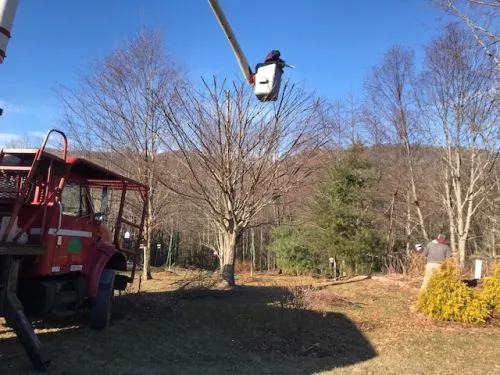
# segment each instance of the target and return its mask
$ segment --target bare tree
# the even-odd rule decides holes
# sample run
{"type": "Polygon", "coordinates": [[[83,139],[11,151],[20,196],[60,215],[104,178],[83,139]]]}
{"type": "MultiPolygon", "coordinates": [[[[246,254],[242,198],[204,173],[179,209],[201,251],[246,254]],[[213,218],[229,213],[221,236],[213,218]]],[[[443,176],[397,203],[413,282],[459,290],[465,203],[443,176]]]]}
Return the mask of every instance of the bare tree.
{"type": "Polygon", "coordinates": [[[494,182],[495,187],[492,190],[492,194],[491,205],[488,205],[487,209],[486,218],[485,232],[483,237],[486,237],[486,241],[487,245],[490,249],[490,255],[493,260],[497,257],[497,248],[499,243],[498,239],[500,234],[500,175],[498,165],[497,165],[494,182]]]}
{"type": "Polygon", "coordinates": [[[33,136],[29,134],[24,134],[6,143],[5,148],[39,148],[43,141],[44,140],[39,137],[33,136]]]}
{"type": "Polygon", "coordinates": [[[500,60],[499,51],[500,39],[498,27],[498,21],[500,14],[500,1],[496,0],[436,0],[439,6],[449,13],[458,18],[467,26],[475,40],[493,60],[498,68],[500,68],[500,60]]]}
{"type": "Polygon", "coordinates": [[[399,47],[393,47],[386,53],[382,62],[379,66],[374,67],[367,81],[367,87],[370,99],[373,103],[372,108],[376,108],[377,115],[372,115],[380,120],[376,124],[383,123],[386,130],[385,134],[391,134],[390,139],[401,145],[408,170],[408,196],[407,223],[406,227],[408,238],[411,234],[411,209],[409,205],[413,204],[418,220],[422,236],[427,240],[428,236],[420,202],[419,190],[417,186],[415,172],[415,158],[413,150],[413,142],[416,142],[416,137],[418,126],[417,106],[414,97],[414,56],[412,51],[399,47]]]}
{"type": "Polygon", "coordinates": [[[95,157],[100,150],[104,161],[123,173],[139,180],[149,187],[149,193],[147,199],[148,209],[145,227],[144,268],[144,278],[150,278],[149,258],[153,230],[158,226],[159,209],[163,209],[168,195],[164,192],[159,192],[158,182],[154,177],[153,171],[159,166],[158,160],[162,147],[160,139],[165,140],[161,132],[166,128],[165,119],[156,103],[156,98],[161,96],[165,100],[174,101],[174,87],[182,82],[181,72],[166,55],[163,47],[164,42],[160,34],[145,30],[123,47],[116,50],[107,57],[93,66],[87,74],[81,76],[78,87],[60,89],[60,97],[64,106],[64,123],[69,130],[72,138],[77,141],[81,148],[95,157]]]}
{"type": "Polygon", "coordinates": [[[495,80],[497,72],[494,62],[483,53],[472,38],[464,31],[455,25],[450,25],[441,37],[427,47],[423,79],[422,109],[427,118],[429,137],[435,144],[442,170],[442,178],[439,187],[448,216],[453,247],[457,246],[459,262],[464,265],[467,244],[472,222],[494,186],[492,176],[500,149],[500,123],[499,118],[500,98],[495,80]]]}
{"type": "Polygon", "coordinates": [[[491,259],[495,259],[498,253],[500,228],[500,178],[498,164],[497,162],[496,170],[494,174],[494,186],[486,200],[488,204],[484,205],[481,211],[479,211],[473,221],[471,230],[474,241],[474,250],[491,259]]]}
{"type": "Polygon", "coordinates": [[[234,273],[235,249],[240,236],[262,209],[277,200],[306,177],[314,166],[311,160],[326,137],[323,131],[323,124],[318,118],[319,102],[309,95],[287,83],[283,87],[279,99],[274,103],[256,103],[251,90],[241,85],[218,84],[214,78],[213,86],[205,83],[205,93],[200,93],[189,89],[178,93],[181,100],[180,108],[172,107],[171,103],[159,98],[171,137],[175,140],[174,150],[182,160],[184,168],[174,176],[164,176],[162,181],[182,196],[190,198],[212,222],[217,229],[217,245],[223,281],[229,286],[235,286],[234,273]]]}

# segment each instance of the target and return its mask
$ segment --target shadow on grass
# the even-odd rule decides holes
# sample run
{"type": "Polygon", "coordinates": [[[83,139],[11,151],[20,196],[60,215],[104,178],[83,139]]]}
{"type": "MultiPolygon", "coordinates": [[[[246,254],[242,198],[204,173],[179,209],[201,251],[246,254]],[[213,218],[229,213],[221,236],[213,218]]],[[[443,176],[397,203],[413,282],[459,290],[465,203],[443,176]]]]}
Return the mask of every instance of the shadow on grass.
{"type": "MultiPolygon", "coordinates": [[[[114,373],[126,374],[143,373],[153,374],[176,373],[190,374],[209,373],[309,374],[354,364],[376,357],[376,352],[367,339],[347,317],[340,313],[323,313],[302,309],[287,307],[286,301],[291,300],[290,292],[287,288],[246,286],[227,291],[213,290],[186,290],[182,292],[162,292],[130,294],[115,298],[116,310],[114,325],[105,332],[90,332],[85,328],[45,333],[41,332],[40,337],[52,357],[53,365],[52,373],[84,373],[97,372],[101,374],[114,373]]],[[[0,340],[0,373],[25,373],[30,369],[29,362],[14,338],[0,340]]]]}

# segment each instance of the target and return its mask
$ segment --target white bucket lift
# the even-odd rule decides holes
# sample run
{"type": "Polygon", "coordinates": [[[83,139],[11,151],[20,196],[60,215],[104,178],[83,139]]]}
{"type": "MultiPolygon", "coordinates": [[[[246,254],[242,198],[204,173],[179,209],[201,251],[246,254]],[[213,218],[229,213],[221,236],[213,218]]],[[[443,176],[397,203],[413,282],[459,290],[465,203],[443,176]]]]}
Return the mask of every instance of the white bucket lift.
{"type": "Polygon", "coordinates": [[[256,97],[261,101],[273,101],[277,100],[280,88],[282,74],[283,72],[282,64],[277,62],[273,62],[261,66],[257,68],[254,78],[255,92],[256,97]]]}
{"type": "Polygon", "coordinates": [[[248,83],[255,86],[255,94],[260,101],[273,101],[277,100],[279,93],[284,66],[294,68],[281,60],[279,51],[275,50],[271,51],[266,58],[265,62],[257,65],[255,74],[253,73],[241,48],[217,0],[208,0],[209,3],[234,52],[244,77],[248,83]]]}

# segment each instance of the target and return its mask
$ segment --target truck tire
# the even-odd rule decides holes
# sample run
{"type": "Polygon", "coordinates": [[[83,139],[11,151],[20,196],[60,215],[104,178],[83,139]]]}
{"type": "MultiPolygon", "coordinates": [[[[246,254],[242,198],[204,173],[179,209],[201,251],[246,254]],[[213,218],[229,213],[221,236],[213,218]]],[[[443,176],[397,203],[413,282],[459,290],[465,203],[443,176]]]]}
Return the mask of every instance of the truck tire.
{"type": "Polygon", "coordinates": [[[89,328],[95,330],[102,330],[106,328],[110,325],[111,319],[112,304],[114,292],[114,284],[116,273],[116,271],[112,269],[104,269],[101,275],[99,285],[97,296],[93,299],[91,308],[90,317],[89,328]]]}

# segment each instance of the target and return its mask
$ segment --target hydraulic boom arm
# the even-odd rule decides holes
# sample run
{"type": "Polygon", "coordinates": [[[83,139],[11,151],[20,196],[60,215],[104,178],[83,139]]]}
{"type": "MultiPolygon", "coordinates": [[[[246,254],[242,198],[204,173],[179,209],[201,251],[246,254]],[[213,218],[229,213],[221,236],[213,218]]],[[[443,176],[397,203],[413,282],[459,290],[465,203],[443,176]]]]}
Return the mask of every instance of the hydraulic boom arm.
{"type": "MultiPolygon", "coordinates": [[[[237,40],[234,33],[217,0],[207,0],[214,13],[233,50],[245,80],[251,85],[255,86],[255,93],[258,99],[262,101],[276,100],[279,91],[282,73],[284,67],[292,67],[281,60],[279,51],[274,50],[269,53],[263,63],[257,65],[255,73],[251,69],[246,57],[237,40]]],[[[11,32],[18,4],[18,0],[0,0],[0,65],[6,56],[7,45],[11,36],[11,32]]],[[[0,110],[0,116],[2,111],[0,110]]]]}
{"type": "Polygon", "coordinates": [[[11,32],[14,19],[18,3],[18,0],[0,0],[0,65],[6,56],[7,45],[11,36],[11,32]]]}
{"type": "Polygon", "coordinates": [[[236,56],[239,65],[244,76],[246,80],[250,85],[254,83],[252,71],[242,50],[232,30],[230,25],[225,16],[217,0],[208,0],[209,3],[227,38],[236,56]]]}

